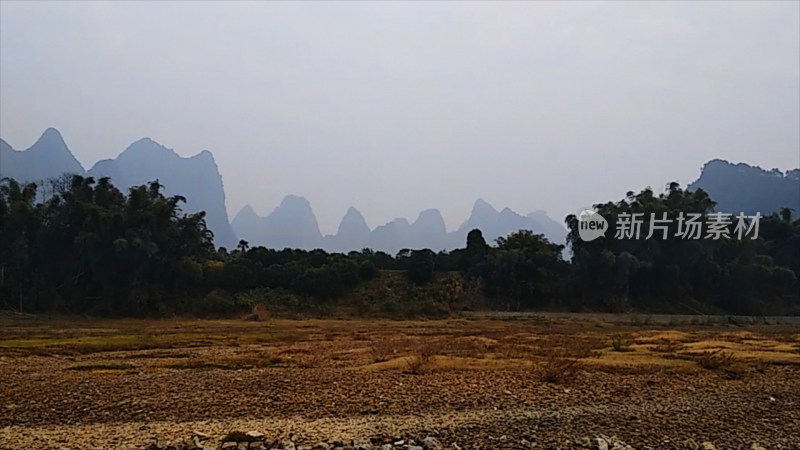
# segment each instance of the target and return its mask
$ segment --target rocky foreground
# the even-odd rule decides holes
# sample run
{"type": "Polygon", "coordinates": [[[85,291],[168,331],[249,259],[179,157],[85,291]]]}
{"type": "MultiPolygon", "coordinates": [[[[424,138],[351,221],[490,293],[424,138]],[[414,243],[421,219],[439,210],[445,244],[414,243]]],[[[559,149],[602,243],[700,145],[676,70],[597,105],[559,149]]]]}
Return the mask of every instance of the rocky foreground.
{"type": "MultiPolygon", "coordinates": [[[[197,432],[191,437],[182,438],[167,442],[154,442],[144,446],[131,446],[130,449],[161,450],[245,450],[249,449],[258,450],[441,450],[446,449],[459,450],[472,447],[467,443],[454,442],[449,445],[443,444],[439,438],[430,435],[418,440],[400,436],[390,438],[378,436],[367,439],[351,440],[347,442],[337,440],[330,442],[325,441],[312,445],[297,445],[291,439],[283,440],[279,439],[271,440],[258,431],[250,431],[245,433],[241,432],[234,433],[222,438],[220,444],[215,444],[213,438],[205,433],[197,432]]],[[[515,442],[504,435],[496,438],[496,442],[482,448],[515,449],[549,448],[570,449],[633,450],[633,446],[627,444],[614,436],[599,436],[595,438],[585,437],[577,439],[567,439],[562,443],[546,447],[542,447],[525,439],[515,442]]],[[[699,444],[691,438],[677,445],[688,450],[718,450],[712,442],[705,441],[699,444]]],[[[755,441],[748,449],[753,450],[767,450],[755,441]]]]}
{"type": "Polygon", "coordinates": [[[698,327],[685,329],[618,327],[582,322],[476,321],[404,322],[293,321],[260,323],[198,321],[106,322],[61,329],[45,322],[40,326],[5,326],[6,338],[0,337],[0,449],[151,449],[271,449],[276,450],[367,449],[371,450],[490,449],[800,449],[800,334],[797,327],[698,327]],[[146,340],[135,333],[147,330],[146,340]],[[626,341],[615,338],[622,331],[626,341]],[[574,349],[564,357],[562,349],[574,349]]]}

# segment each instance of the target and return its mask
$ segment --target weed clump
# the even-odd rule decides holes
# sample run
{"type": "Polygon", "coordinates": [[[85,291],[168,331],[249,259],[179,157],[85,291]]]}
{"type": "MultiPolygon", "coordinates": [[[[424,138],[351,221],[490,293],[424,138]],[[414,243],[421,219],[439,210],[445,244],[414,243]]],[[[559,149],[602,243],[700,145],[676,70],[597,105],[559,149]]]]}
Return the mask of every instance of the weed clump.
{"type": "Polygon", "coordinates": [[[542,380],[549,383],[562,383],[572,379],[576,376],[580,369],[580,359],[585,358],[591,355],[591,348],[586,342],[578,341],[570,341],[564,343],[564,347],[553,349],[547,352],[543,363],[539,370],[539,375],[542,380]]]}
{"type": "Polygon", "coordinates": [[[611,336],[611,344],[613,351],[618,352],[628,352],[632,350],[631,347],[632,341],[631,337],[625,334],[621,333],[616,333],[611,336]]]}
{"type": "Polygon", "coordinates": [[[713,351],[708,351],[700,353],[695,357],[698,365],[707,370],[715,371],[728,369],[734,365],[735,358],[732,352],[724,352],[721,350],[715,350],[713,351]]]}
{"type": "Polygon", "coordinates": [[[406,373],[414,374],[416,375],[425,373],[430,367],[430,363],[436,353],[436,350],[435,346],[429,343],[424,343],[417,347],[414,351],[407,363],[407,368],[406,373]]]}

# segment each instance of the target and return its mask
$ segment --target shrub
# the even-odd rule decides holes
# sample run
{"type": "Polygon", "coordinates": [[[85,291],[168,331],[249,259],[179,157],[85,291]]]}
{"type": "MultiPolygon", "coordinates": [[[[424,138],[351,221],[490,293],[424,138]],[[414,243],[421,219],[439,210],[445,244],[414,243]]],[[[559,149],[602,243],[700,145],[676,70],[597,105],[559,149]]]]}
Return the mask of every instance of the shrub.
{"type": "Polygon", "coordinates": [[[436,353],[436,347],[429,343],[423,343],[417,347],[409,360],[408,359],[406,373],[415,374],[424,374],[429,368],[431,360],[436,353]]]}
{"type": "Polygon", "coordinates": [[[570,340],[563,343],[561,348],[550,349],[546,354],[543,364],[540,369],[540,376],[543,381],[550,383],[561,383],[574,378],[580,368],[579,359],[587,357],[591,355],[591,347],[587,342],[578,340],[570,340]]]}
{"type": "Polygon", "coordinates": [[[543,381],[550,383],[561,383],[574,377],[579,368],[577,359],[565,356],[563,353],[554,351],[547,355],[541,368],[540,376],[543,381]]]}
{"type": "Polygon", "coordinates": [[[390,360],[396,356],[402,348],[401,342],[396,338],[391,338],[386,337],[373,341],[370,348],[373,361],[376,362],[382,362],[390,360]]]}
{"type": "Polygon", "coordinates": [[[252,311],[246,318],[248,320],[256,321],[260,322],[267,321],[270,317],[269,311],[264,304],[257,304],[253,306],[252,311]]]}
{"type": "Polygon", "coordinates": [[[358,276],[363,280],[370,280],[376,278],[379,274],[378,268],[370,261],[363,261],[359,267],[358,272],[358,276]]]}
{"type": "Polygon", "coordinates": [[[611,336],[611,343],[613,351],[618,352],[627,352],[632,351],[630,347],[632,340],[628,335],[621,333],[616,333],[611,336]]]}
{"type": "Polygon", "coordinates": [[[702,352],[695,357],[698,364],[703,368],[714,371],[729,369],[735,361],[735,358],[732,352],[724,352],[721,350],[702,352]]]}
{"type": "Polygon", "coordinates": [[[229,313],[234,310],[236,302],[229,294],[223,291],[214,289],[203,298],[192,303],[191,308],[191,312],[196,314],[203,315],[229,313]]]}
{"type": "Polygon", "coordinates": [[[425,250],[416,250],[411,252],[408,264],[408,277],[410,281],[416,284],[424,284],[428,282],[433,278],[434,266],[434,255],[432,251],[427,249],[425,250]]]}

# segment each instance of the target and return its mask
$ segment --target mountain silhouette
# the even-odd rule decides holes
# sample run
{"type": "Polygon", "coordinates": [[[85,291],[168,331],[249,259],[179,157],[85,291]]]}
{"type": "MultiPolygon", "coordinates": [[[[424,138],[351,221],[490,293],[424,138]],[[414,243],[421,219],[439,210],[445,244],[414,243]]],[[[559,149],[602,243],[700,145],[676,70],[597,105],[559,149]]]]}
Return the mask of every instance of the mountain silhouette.
{"type": "Polygon", "coordinates": [[[421,212],[415,222],[410,225],[407,248],[428,248],[437,251],[445,249],[449,247],[447,241],[447,232],[444,220],[439,210],[435,209],[428,209],[421,212]]]}
{"type": "Polygon", "coordinates": [[[448,233],[440,211],[436,209],[428,209],[421,212],[413,223],[404,218],[398,218],[370,230],[362,214],[355,207],[350,207],[345,214],[335,235],[321,236],[316,219],[309,203],[305,198],[289,195],[268,217],[260,217],[248,204],[237,214],[232,223],[235,232],[252,246],[262,245],[272,248],[298,248],[305,249],[322,248],[328,251],[346,252],[368,248],[393,254],[404,248],[415,249],[428,248],[436,251],[460,248],[465,245],[468,232],[476,228],[481,229],[486,240],[490,242],[499,237],[521,229],[526,229],[543,234],[553,242],[563,244],[566,237],[566,228],[549,218],[542,210],[523,216],[507,208],[499,212],[493,206],[481,199],[476,201],[470,216],[457,230],[448,233]]]}
{"type": "Polygon", "coordinates": [[[31,147],[23,151],[14,150],[6,141],[0,139],[0,177],[6,177],[13,178],[20,182],[41,182],[48,179],[60,177],[64,174],[84,174],[84,169],[66,145],[59,131],[49,127],[31,147]]]}
{"type": "Polygon", "coordinates": [[[792,208],[796,216],[800,211],[800,169],[794,169],[783,173],[776,168],[769,171],[743,163],[734,164],[720,159],[714,159],[705,164],[698,179],[688,186],[689,191],[701,188],[708,193],[713,200],[717,202],[716,211],[735,214],[742,212],[749,215],[759,212],[764,215],[778,211],[782,208],[792,208]]]}
{"type": "Polygon", "coordinates": [[[239,237],[249,242],[251,246],[262,245],[267,247],[280,249],[287,248],[309,249],[322,248],[323,240],[317,221],[310,204],[305,198],[294,195],[288,195],[282,200],[281,204],[265,217],[258,216],[249,205],[244,207],[234,218],[231,225],[239,237]]]}
{"type": "Polygon", "coordinates": [[[205,150],[190,158],[182,158],[173,151],[147,138],[134,142],[116,158],[99,161],[89,171],[85,170],[70,151],[59,132],[53,128],[48,128],[32,147],[24,151],[17,151],[0,138],[0,177],[10,177],[22,182],[30,181],[39,182],[67,174],[74,174],[90,176],[95,178],[110,177],[113,184],[123,192],[134,186],[157,180],[162,184],[166,195],[183,195],[188,201],[180,207],[186,214],[206,210],[206,221],[209,228],[214,232],[216,245],[232,247],[238,242],[228,221],[222,179],[211,152],[205,150]]]}
{"type": "Polygon", "coordinates": [[[481,230],[485,240],[491,242],[498,238],[523,229],[542,234],[552,242],[560,244],[565,244],[567,231],[565,227],[548,217],[544,211],[536,211],[525,216],[521,215],[506,207],[500,213],[491,205],[482,199],[477,199],[474,204],[469,218],[453,233],[450,239],[450,248],[464,245],[468,232],[473,229],[481,230]]]}
{"type": "Polygon", "coordinates": [[[95,178],[110,177],[113,183],[121,189],[157,180],[162,184],[166,195],[183,195],[188,201],[180,207],[184,212],[191,213],[205,210],[207,226],[214,232],[215,245],[233,247],[238,241],[229,223],[225,203],[225,196],[222,179],[211,151],[205,150],[192,157],[185,158],[180,156],[172,150],[148,138],[143,138],[130,145],[115,159],[100,160],[86,173],[95,178]]]}
{"type": "Polygon", "coordinates": [[[325,236],[324,248],[328,249],[332,251],[343,252],[365,248],[367,246],[371,232],[362,214],[355,208],[351,206],[346,212],[339,225],[336,235],[331,235],[325,236]]]}

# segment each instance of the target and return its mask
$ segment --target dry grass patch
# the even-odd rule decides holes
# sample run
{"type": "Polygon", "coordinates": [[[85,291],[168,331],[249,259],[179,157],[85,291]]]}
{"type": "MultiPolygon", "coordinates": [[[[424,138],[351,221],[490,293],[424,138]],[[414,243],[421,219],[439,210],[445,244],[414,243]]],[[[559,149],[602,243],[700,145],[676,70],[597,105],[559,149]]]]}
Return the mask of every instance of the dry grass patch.
{"type": "Polygon", "coordinates": [[[543,381],[550,383],[562,383],[573,379],[579,370],[578,359],[567,356],[562,352],[554,351],[544,359],[539,369],[539,375],[543,381]]]}
{"type": "Polygon", "coordinates": [[[397,336],[384,336],[372,341],[372,342],[369,348],[371,357],[374,362],[384,362],[395,358],[404,352],[408,344],[408,340],[397,336]]]}
{"type": "Polygon", "coordinates": [[[88,364],[76,365],[68,367],[67,370],[78,371],[123,371],[132,370],[136,368],[134,365],[122,363],[99,363],[97,364],[88,364]]]}
{"type": "Polygon", "coordinates": [[[437,347],[432,343],[424,343],[415,348],[415,349],[411,356],[407,361],[407,365],[405,373],[416,374],[420,374],[424,373],[430,369],[430,365],[432,358],[437,354],[437,347]]]}
{"type": "Polygon", "coordinates": [[[581,367],[580,360],[587,358],[592,355],[593,347],[592,343],[584,339],[570,339],[568,338],[561,341],[561,345],[548,349],[547,353],[542,364],[538,370],[539,377],[544,381],[550,383],[562,383],[570,381],[575,378],[581,367]]]}
{"type": "Polygon", "coordinates": [[[692,357],[697,363],[701,367],[707,370],[717,372],[731,378],[739,378],[746,369],[735,356],[732,352],[719,349],[714,351],[709,351],[693,354],[692,357]]]}
{"type": "Polygon", "coordinates": [[[692,342],[696,340],[695,336],[691,333],[677,330],[666,330],[668,331],[663,331],[640,333],[637,336],[637,341],[645,343],[652,342],[666,343],[670,342],[687,343],[692,342]]]}
{"type": "Polygon", "coordinates": [[[328,359],[327,355],[330,347],[323,349],[321,345],[314,348],[302,347],[297,347],[287,348],[280,351],[279,355],[283,357],[284,361],[294,366],[305,369],[321,367],[326,363],[328,359]]]}
{"type": "Polygon", "coordinates": [[[208,347],[217,345],[228,346],[237,346],[254,343],[290,342],[297,339],[295,334],[282,334],[259,331],[236,334],[219,332],[215,334],[204,334],[201,330],[177,333],[164,333],[152,332],[133,334],[119,334],[62,338],[18,339],[0,340],[0,356],[42,356],[63,355],[72,356],[99,353],[163,349],[208,347]]]}
{"type": "Polygon", "coordinates": [[[685,345],[679,342],[664,342],[655,345],[651,347],[651,351],[658,353],[671,354],[677,354],[685,349],[685,345]]]}
{"type": "Polygon", "coordinates": [[[195,369],[212,369],[233,370],[259,368],[274,367],[284,362],[283,359],[277,356],[236,356],[238,357],[218,358],[207,358],[193,357],[186,360],[167,363],[163,364],[162,367],[170,369],[190,370],[195,369]]]}
{"type": "Polygon", "coordinates": [[[611,346],[614,352],[630,352],[633,340],[629,335],[621,333],[616,333],[611,335],[611,346]]]}

